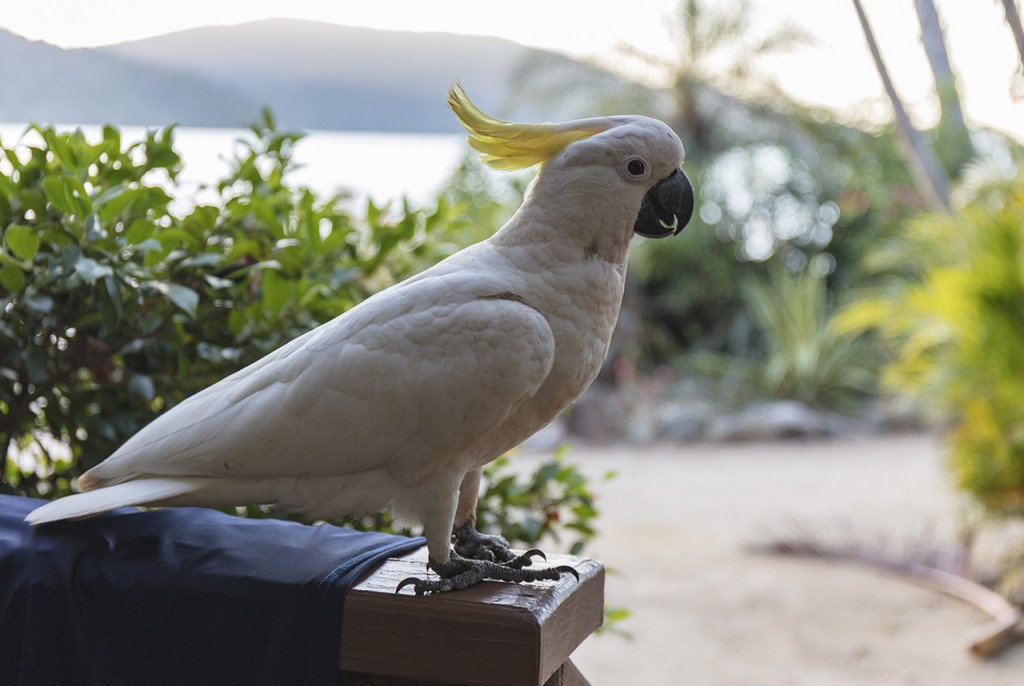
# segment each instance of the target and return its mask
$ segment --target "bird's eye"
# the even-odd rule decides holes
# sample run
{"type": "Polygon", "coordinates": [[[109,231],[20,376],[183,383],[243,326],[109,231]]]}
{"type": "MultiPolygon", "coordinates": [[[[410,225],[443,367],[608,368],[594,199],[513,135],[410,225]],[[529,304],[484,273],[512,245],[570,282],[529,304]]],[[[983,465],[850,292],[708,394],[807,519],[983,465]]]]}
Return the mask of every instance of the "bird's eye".
{"type": "Polygon", "coordinates": [[[642,176],[646,171],[646,165],[642,160],[634,158],[628,162],[627,167],[628,173],[637,177],[642,176]]]}

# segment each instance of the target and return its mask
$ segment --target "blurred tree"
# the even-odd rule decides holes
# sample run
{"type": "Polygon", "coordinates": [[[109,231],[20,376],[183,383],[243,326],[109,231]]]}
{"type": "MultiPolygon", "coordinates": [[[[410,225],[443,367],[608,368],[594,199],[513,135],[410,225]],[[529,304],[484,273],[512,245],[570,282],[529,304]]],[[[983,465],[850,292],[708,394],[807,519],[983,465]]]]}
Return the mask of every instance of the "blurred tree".
{"type": "Polygon", "coordinates": [[[1022,23],[1020,13],[1016,5],[1015,0],[1000,0],[1004,9],[1004,17],[1013,35],[1020,59],[1021,65],[1021,72],[1024,73],[1024,26],[1022,23]]]}
{"type": "Polygon", "coordinates": [[[922,41],[933,75],[941,113],[941,118],[935,134],[936,150],[950,175],[955,177],[974,153],[969,131],[964,120],[956,79],[951,67],[942,24],[934,0],[915,0],[915,7],[922,33],[922,41]]]}
{"type": "Polygon", "coordinates": [[[717,3],[684,0],[666,24],[677,47],[675,55],[659,58],[633,46],[621,46],[614,57],[593,59],[587,66],[535,62],[524,66],[515,96],[560,107],[560,114],[568,117],[631,111],[659,117],[675,126],[687,149],[685,167],[696,185],[698,214],[681,236],[670,242],[641,242],[631,254],[631,281],[623,322],[640,322],[617,348],[643,364],[668,360],[682,350],[698,347],[725,350],[741,355],[758,353],[759,337],[739,285],[750,272],[767,275],[769,262],[778,262],[786,271],[819,270],[829,290],[846,287],[861,276],[858,260],[867,245],[896,228],[907,215],[926,205],[901,161],[897,139],[887,131],[869,132],[835,123],[835,116],[794,104],[758,67],[758,58],[811,43],[807,33],[791,24],[758,31],[749,2],[717,3]],[[638,81],[624,81],[623,73],[633,75],[638,81]]]}
{"type": "Polygon", "coordinates": [[[676,14],[666,24],[677,50],[676,55],[667,58],[654,55],[634,46],[621,46],[622,57],[637,59],[662,82],[670,84],[667,90],[671,97],[671,112],[667,120],[684,138],[684,144],[700,159],[707,153],[736,143],[736,129],[722,125],[716,92],[751,103],[781,92],[773,80],[756,66],[759,58],[793,49],[813,42],[809,34],[798,26],[787,24],[776,27],[765,35],[755,35],[753,16],[749,0],[740,0],[731,4],[714,4],[697,0],[681,0],[676,14]]]}
{"type": "Polygon", "coordinates": [[[928,198],[935,209],[950,210],[951,204],[948,176],[921,133],[914,126],[892,81],[867,16],[860,0],[852,0],[871,55],[895,114],[897,127],[906,145],[906,163],[917,179],[919,187],[928,198]]]}

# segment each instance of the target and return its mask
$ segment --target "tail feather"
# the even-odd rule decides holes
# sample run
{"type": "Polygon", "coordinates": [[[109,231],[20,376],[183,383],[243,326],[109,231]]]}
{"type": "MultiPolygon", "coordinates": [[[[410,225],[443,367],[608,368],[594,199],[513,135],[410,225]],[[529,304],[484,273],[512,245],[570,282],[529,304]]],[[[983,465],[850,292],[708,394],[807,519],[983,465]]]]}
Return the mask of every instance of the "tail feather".
{"type": "Polygon", "coordinates": [[[205,480],[200,478],[152,478],[121,483],[69,496],[47,503],[32,511],[25,517],[25,521],[33,525],[67,519],[86,517],[95,515],[118,508],[133,505],[140,505],[162,501],[189,493],[200,488],[205,480]]]}

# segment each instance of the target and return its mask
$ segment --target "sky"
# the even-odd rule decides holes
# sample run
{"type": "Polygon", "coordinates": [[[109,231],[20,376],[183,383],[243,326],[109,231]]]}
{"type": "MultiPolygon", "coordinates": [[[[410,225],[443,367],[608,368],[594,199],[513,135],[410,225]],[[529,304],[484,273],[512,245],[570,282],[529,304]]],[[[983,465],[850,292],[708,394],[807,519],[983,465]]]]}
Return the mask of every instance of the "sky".
{"type": "MultiPolygon", "coordinates": [[[[96,46],[147,37],[203,25],[226,24],[283,16],[394,30],[433,31],[499,36],[524,44],[580,56],[610,54],[617,44],[627,43],[653,53],[667,55],[674,53],[665,20],[677,7],[677,0],[507,0],[501,3],[484,0],[294,0],[227,0],[162,0],[4,0],[0,5],[0,26],[26,37],[65,47],[96,46]]],[[[802,25],[815,39],[815,43],[763,61],[760,69],[801,102],[830,108],[845,116],[852,112],[878,122],[891,115],[850,0],[751,0],[753,34],[767,33],[786,22],[802,25]]],[[[964,99],[965,113],[971,123],[998,128],[1024,141],[1024,86],[1015,101],[1010,90],[1019,61],[998,0],[935,0],[947,30],[947,44],[964,99]]],[[[912,0],[863,0],[897,87],[920,125],[934,123],[935,111],[930,74],[921,44],[912,0]]]]}

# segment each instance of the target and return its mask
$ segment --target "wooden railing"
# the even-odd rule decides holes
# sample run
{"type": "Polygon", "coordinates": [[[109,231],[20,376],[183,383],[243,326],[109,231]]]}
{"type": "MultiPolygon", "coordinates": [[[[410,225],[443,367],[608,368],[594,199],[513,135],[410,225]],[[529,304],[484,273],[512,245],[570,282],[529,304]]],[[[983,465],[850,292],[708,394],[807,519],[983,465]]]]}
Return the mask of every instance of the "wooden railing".
{"type": "Polygon", "coordinates": [[[425,574],[426,551],[422,549],[405,557],[391,559],[350,590],[344,604],[339,685],[350,686],[452,686],[475,685],[498,686],[587,686],[587,682],[569,660],[571,654],[603,621],[604,568],[594,560],[551,554],[547,565],[572,565],[580,575],[579,582],[564,575],[560,581],[518,585],[490,581],[464,591],[417,597],[407,588],[397,595],[393,592],[401,579],[425,574]]]}

